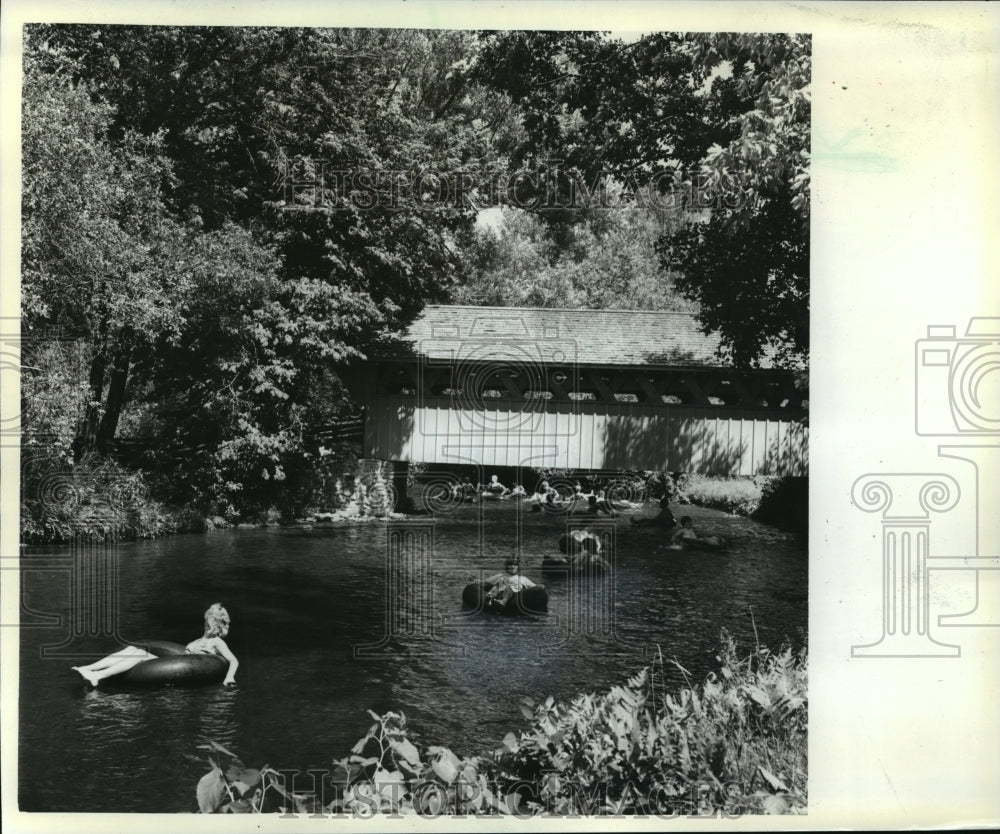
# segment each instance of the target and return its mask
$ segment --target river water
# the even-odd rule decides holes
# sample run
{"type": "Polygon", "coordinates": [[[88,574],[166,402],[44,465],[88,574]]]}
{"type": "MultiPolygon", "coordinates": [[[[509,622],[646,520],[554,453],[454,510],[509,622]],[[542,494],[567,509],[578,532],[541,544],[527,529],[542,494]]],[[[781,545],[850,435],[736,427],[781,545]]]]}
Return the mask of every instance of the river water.
{"type": "MultiPolygon", "coordinates": [[[[195,785],[207,768],[199,743],[219,741],[249,765],[321,770],[346,754],[372,723],[366,710],[403,712],[418,737],[468,756],[495,748],[508,731],[523,728],[520,698],[568,697],[609,687],[646,666],[659,650],[667,661],[675,659],[698,681],[713,669],[722,628],[748,648],[755,640],[776,649],[784,640],[801,646],[807,625],[807,561],[804,544],[787,534],[745,519],[687,507],[701,534],[723,534],[735,540],[727,553],[669,550],[663,532],[618,520],[614,577],[588,581],[540,576],[539,563],[565,529],[564,517],[522,513],[510,502],[464,505],[436,522],[422,587],[431,591],[418,598],[387,589],[386,525],[379,523],[231,530],[119,545],[119,633],[125,638],[188,641],[200,635],[204,609],[220,600],[233,617],[228,643],[240,659],[237,687],[165,688],[128,691],[105,683],[93,690],[70,668],[117,648],[113,639],[82,641],[51,653],[85,650],[80,659],[43,656],[42,647],[65,640],[65,627],[21,628],[19,799],[22,811],[182,812],[196,810],[195,785]],[[460,589],[483,572],[494,573],[519,546],[524,573],[550,590],[548,615],[502,620],[482,614],[460,615],[460,589]]],[[[28,553],[21,592],[27,610],[71,619],[68,573],[42,569],[62,564],[66,551],[28,553]]],[[[683,686],[683,674],[668,661],[666,672],[683,686]]],[[[21,621],[41,622],[41,614],[27,613],[21,621]]]]}

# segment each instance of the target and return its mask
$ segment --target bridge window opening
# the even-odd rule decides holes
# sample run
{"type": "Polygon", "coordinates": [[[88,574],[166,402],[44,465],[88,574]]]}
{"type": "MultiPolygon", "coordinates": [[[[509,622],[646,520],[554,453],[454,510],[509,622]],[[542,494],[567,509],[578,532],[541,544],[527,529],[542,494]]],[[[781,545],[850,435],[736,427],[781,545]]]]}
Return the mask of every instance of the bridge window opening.
{"type": "Polygon", "coordinates": [[[635,403],[639,401],[638,395],[634,393],[615,393],[614,398],[616,401],[621,402],[635,403]]]}
{"type": "Polygon", "coordinates": [[[546,400],[550,399],[554,396],[551,391],[530,389],[524,392],[525,399],[541,399],[546,400]]]}
{"type": "Polygon", "coordinates": [[[485,399],[497,399],[502,397],[504,392],[502,390],[494,388],[486,388],[481,391],[481,397],[485,399]]]}
{"type": "Polygon", "coordinates": [[[448,387],[440,389],[440,394],[444,396],[449,396],[454,397],[462,395],[463,391],[461,387],[448,387]]]}
{"type": "Polygon", "coordinates": [[[725,405],[725,401],[721,398],[716,396],[708,396],[707,399],[709,404],[715,406],[721,406],[725,405]]]}
{"type": "Polygon", "coordinates": [[[589,401],[596,400],[596,394],[591,391],[579,391],[575,392],[569,392],[569,399],[577,401],[589,401]]]}
{"type": "Polygon", "coordinates": [[[669,394],[665,394],[661,396],[662,401],[667,404],[678,405],[683,404],[683,400],[679,397],[675,395],[669,394]]]}
{"type": "Polygon", "coordinates": [[[417,392],[415,387],[405,385],[400,387],[399,393],[404,396],[415,396],[417,392]]]}

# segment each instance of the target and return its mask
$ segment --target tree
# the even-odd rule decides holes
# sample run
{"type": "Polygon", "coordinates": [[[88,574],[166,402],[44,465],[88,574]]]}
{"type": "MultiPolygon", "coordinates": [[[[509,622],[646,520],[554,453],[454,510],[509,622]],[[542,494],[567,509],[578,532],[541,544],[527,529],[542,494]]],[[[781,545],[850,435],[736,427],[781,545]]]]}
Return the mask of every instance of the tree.
{"type": "Polygon", "coordinates": [[[727,34],[693,36],[690,45],[704,76],[725,62],[732,66],[731,80],[714,79],[712,88],[718,116],[733,125],[737,134],[727,143],[710,147],[698,170],[710,188],[721,195],[705,222],[683,229],[660,245],[665,264],[679,270],[678,288],[699,304],[703,325],[722,334],[724,344],[741,363],[756,364],[767,354],[779,363],[797,365],[809,356],[809,215],[810,41],[808,36],[727,34]]]}
{"type": "Polygon", "coordinates": [[[169,218],[159,192],[159,182],[170,174],[156,137],[144,138],[128,133],[114,146],[108,142],[107,129],[112,109],[91,99],[86,88],[71,81],[68,62],[56,71],[41,72],[38,58],[30,44],[25,53],[23,104],[22,272],[22,326],[27,337],[48,328],[65,340],[80,340],[89,367],[85,413],[77,431],[76,454],[77,460],[114,436],[133,364],[141,362],[160,333],[178,327],[182,298],[187,287],[183,274],[175,275],[172,267],[185,232],[169,218]]]}
{"type": "MultiPolygon", "coordinates": [[[[490,34],[474,73],[485,83],[508,94],[523,111],[527,139],[514,161],[517,165],[559,159],[569,175],[589,184],[604,172],[622,182],[655,183],[658,195],[672,194],[697,223],[675,225],[659,242],[664,268],[678,273],[677,287],[697,305],[704,329],[719,331],[723,347],[740,364],[755,365],[767,352],[792,365],[808,356],[808,166],[810,39],[799,35],[683,35],[657,32],[628,42],[595,33],[506,33],[490,34]]],[[[580,220],[579,212],[567,211],[544,214],[559,240],[580,220]]]]}
{"type": "Polygon", "coordinates": [[[164,439],[156,461],[175,501],[228,504],[236,512],[279,503],[284,482],[309,465],[311,437],[351,405],[337,370],[362,354],[373,337],[415,315],[426,300],[442,300],[462,269],[456,239],[471,227],[475,211],[460,201],[429,203],[413,177],[423,171],[475,170],[492,159],[496,143],[508,141],[512,120],[494,106],[502,95],[470,84],[466,63],[472,36],[462,33],[384,31],[56,26],[28,27],[25,70],[25,324],[28,329],[54,324],[77,337],[88,354],[87,407],[76,444],[77,457],[108,449],[122,420],[164,439]],[[321,178],[301,189],[285,188],[294,165],[314,172],[322,166],[354,176],[348,189],[321,178]],[[361,176],[403,171],[413,194],[395,205],[391,182],[365,189],[361,176]],[[374,193],[371,207],[358,200],[374,193]]]}
{"type": "Polygon", "coordinates": [[[195,216],[210,231],[229,221],[250,228],[259,241],[276,248],[283,280],[314,279],[346,291],[364,293],[373,301],[374,328],[397,326],[414,316],[426,300],[441,300],[461,270],[451,243],[456,233],[474,222],[471,207],[442,200],[429,206],[415,178],[422,173],[475,171],[492,162],[498,130],[503,137],[503,121],[489,112],[498,94],[471,89],[463,61],[470,48],[471,34],[404,30],[354,30],[200,27],[141,27],[47,26],[38,33],[78,61],[81,75],[116,108],[116,128],[147,136],[162,133],[164,151],[174,165],[175,181],[168,190],[169,202],[181,216],[195,216]],[[377,176],[398,171],[401,177],[377,176]]]}
{"type": "Polygon", "coordinates": [[[692,310],[693,306],[672,287],[676,276],[661,270],[655,243],[678,218],[676,213],[660,213],[633,206],[590,213],[589,219],[564,230],[558,243],[552,234],[552,227],[537,214],[518,209],[504,209],[496,226],[478,229],[469,246],[469,278],[455,291],[454,301],[467,304],[585,308],[692,310]]]}

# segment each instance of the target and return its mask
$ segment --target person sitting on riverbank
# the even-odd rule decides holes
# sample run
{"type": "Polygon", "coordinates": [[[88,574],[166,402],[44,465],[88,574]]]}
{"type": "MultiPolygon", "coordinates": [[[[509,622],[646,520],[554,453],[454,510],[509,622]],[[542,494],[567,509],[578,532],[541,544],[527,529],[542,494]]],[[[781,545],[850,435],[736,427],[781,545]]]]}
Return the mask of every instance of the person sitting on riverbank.
{"type": "Polygon", "coordinates": [[[499,573],[490,577],[485,581],[492,586],[487,593],[487,601],[504,607],[516,593],[528,588],[535,587],[536,583],[520,574],[520,568],[517,561],[511,560],[505,566],[505,573],[499,573]]]}
{"type": "Polygon", "coordinates": [[[616,507],[608,498],[604,489],[599,489],[596,495],[590,497],[597,511],[613,516],[617,516],[616,507]]]}
{"type": "Polygon", "coordinates": [[[498,480],[498,475],[492,474],[490,483],[486,485],[486,491],[494,494],[501,495],[507,494],[510,490],[498,480]]]}
{"type": "MultiPolygon", "coordinates": [[[[224,682],[226,686],[235,684],[235,675],[239,662],[223,639],[229,632],[230,620],[228,612],[220,603],[214,603],[204,614],[205,627],[203,636],[187,644],[185,652],[191,654],[216,654],[228,661],[229,666],[224,682]]],[[[87,680],[92,686],[97,687],[101,680],[127,671],[140,663],[157,658],[157,656],[138,646],[132,645],[105,657],[91,664],[78,667],[71,667],[87,680]]]]}
{"type": "Polygon", "coordinates": [[[518,498],[518,497],[523,498],[527,497],[527,493],[523,486],[515,482],[515,485],[505,494],[501,497],[505,499],[518,498]]]}
{"type": "Polygon", "coordinates": [[[654,526],[668,529],[676,526],[677,522],[669,508],[669,496],[665,494],[659,501],[660,512],[657,516],[651,519],[641,519],[637,522],[635,518],[630,518],[631,523],[638,526],[654,526]]]}
{"type": "Polygon", "coordinates": [[[586,497],[586,505],[584,509],[573,509],[570,514],[573,516],[596,516],[602,513],[613,516],[618,515],[606,500],[602,503],[598,496],[593,494],[586,497]]]}
{"type": "Polygon", "coordinates": [[[531,512],[541,512],[542,508],[547,505],[551,507],[555,506],[559,497],[557,491],[549,485],[548,480],[543,480],[540,484],[535,493],[529,499],[532,505],[531,512]]]}
{"type": "Polygon", "coordinates": [[[599,506],[603,506],[613,511],[618,510],[638,510],[642,505],[622,498],[613,499],[608,497],[607,490],[602,488],[597,491],[597,497],[599,506]]]}

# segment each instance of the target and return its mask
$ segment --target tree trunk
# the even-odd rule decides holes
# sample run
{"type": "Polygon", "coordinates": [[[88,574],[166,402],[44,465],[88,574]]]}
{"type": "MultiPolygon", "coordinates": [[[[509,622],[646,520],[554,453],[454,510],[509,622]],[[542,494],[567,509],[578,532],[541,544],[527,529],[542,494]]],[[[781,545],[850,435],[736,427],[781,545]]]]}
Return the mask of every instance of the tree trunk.
{"type": "Polygon", "coordinates": [[[106,358],[104,352],[98,352],[94,357],[91,364],[89,380],[90,395],[84,418],[77,437],[74,443],[74,461],[78,462],[96,450],[100,423],[100,410],[104,389],[104,377],[106,366],[106,358]]]}
{"type": "Polygon", "coordinates": [[[108,452],[115,435],[122,408],[124,403],[130,368],[130,357],[131,351],[127,348],[123,348],[116,357],[112,369],[104,412],[99,427],[96,441],[98,450],[102,452],[108,452]]]}

